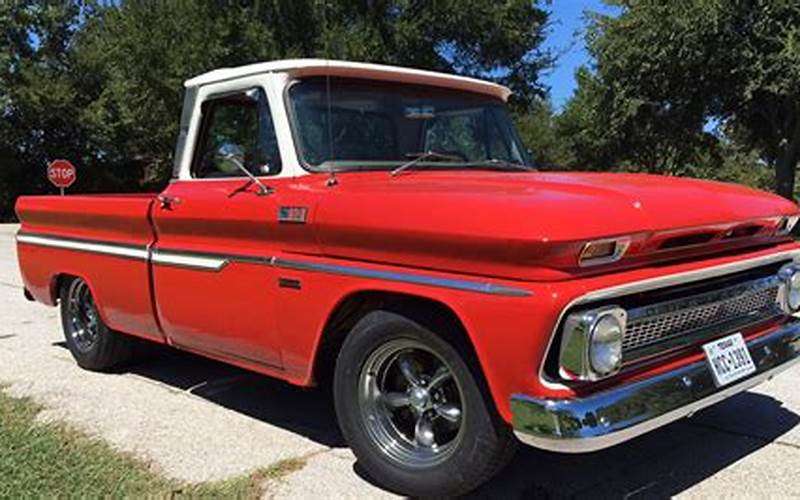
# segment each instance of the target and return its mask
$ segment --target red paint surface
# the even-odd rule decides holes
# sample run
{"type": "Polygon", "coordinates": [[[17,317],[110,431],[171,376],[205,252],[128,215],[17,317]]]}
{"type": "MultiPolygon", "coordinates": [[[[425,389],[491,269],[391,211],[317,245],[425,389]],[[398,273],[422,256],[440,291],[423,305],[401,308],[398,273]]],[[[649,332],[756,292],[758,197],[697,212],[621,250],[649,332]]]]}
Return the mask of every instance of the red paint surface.
{"type": "MultiPolygon", "coordinates": [[[[39,301],[53,304],[53,282],[61,272],[85,277],[94,291],[103,316],[112,328],[165,341],[299,384],[313,384],[313,363],[329,315],[351,294],[372,291],[404,293],[436,301],[451,309],[463,324],[473,344],[501,415],[510,420],[509,395],[518,392],[534,395],[570,396],[572,391],[544,387],[537,375],[560,311],[573,299],[592,290],[798,248],[789,239],[772,236],[776,216],[797,213],[796,205],[775,196],[734,185],[646,175],[414,171],[393,178],[386,172],[339,174],[336,186],[326,186],[327,175],[311,175],[296,179],[263,179],[275,192],[268,196],[256,196],[254,187],[238,192],[244,180],[174,181],[162,195],[178,201],[162,208],[153,195],[115,196],[22,197],[16,206],[24,231],[195,252],[272,257],[496,283],[530,290],[530,297],[510,297],[233,262],[217,273],[154,265],[151,274],[147,262],[19,244],[19,258],[25,285],[39,301]],[[620,263],[588,269],[576,266],[579,248],[587,240],[619,235],[632,237],[629,255],[620,263]],[[684,250],[658,250],[667,237],[713,231],[713,241],[684,250]],[[308,207],[306,224],[278,223],[277,213],[280,206],[308,207]],[[721,236],[730,229],[751,224],[762,226],[753,237],[725,240],[721,236]],[[301,290],[278,287],[280,277],[301,280],[301,290]]],[[[694,360],[695,352],[632,376],[641,377],[694,360]]]]}

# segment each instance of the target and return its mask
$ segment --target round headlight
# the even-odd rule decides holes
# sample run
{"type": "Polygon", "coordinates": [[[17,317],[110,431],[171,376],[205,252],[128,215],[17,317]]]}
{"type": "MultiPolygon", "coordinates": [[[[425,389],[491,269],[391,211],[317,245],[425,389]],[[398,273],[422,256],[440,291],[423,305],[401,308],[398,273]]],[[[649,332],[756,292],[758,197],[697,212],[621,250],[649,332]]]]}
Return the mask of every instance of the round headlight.
{"type": "Polygon", "coordinates": [[[589,349],[589,360],[592,368],[598,375],[609,375],[619,370],[622,360],[622,341],[625,328],[624,321],[624,313],[609,312],[599,317],[592,328],[589,349]]]}
{"type": "Polygon", "coordinates": [[[792,312],[797,312],[800,308],[800,270],[798,270],[793,273],[788,281],[787,298],[787,304],[792,312]]]}
{"type": "Polygon", "coordinates": [[[785,313],[790,314],[794,314],[800,311],[800,267],[795,264],[788,264],[780,270],[778,274],[782,282],[780,295],[782,296],[779,302],[785,313]]]}

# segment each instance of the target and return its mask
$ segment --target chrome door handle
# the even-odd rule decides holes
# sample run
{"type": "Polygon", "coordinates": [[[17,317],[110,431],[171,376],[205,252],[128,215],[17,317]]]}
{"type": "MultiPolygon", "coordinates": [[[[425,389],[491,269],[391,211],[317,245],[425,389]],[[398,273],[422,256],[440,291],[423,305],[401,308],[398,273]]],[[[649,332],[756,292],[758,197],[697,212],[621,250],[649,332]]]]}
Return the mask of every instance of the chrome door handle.
{"type": "Polygon", "coordinates": [[[165,195],[158,195],[157,199],[159,203],[159,207],[164,210],[174,210],[175,206],[181,203],[181,198],[173,197],[165,195]]]}

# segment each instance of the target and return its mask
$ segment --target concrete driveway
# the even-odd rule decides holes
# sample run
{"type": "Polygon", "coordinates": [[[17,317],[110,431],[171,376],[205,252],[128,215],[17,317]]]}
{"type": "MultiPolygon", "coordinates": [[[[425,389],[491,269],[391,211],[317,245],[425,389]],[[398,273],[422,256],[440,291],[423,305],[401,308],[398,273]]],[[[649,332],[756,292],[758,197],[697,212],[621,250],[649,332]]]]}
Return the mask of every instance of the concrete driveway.
{"type": "MultiPolygon", "coordinates": [[[[338,431],[330,399],[320,391],[302,389],[198,357],[166,349],[155,349],[146,360],[119,374],[95,374],[78,369],[64,346],[56,310],[23,300],[13,240],[16,225],[0,225],[0,381],[11,395],[30,396],[48,408],[42,418],[62,420],[143,458],[165,474],[181,480],[200,481],[230,477],[292,457],[304,457],[305,467],[268,486],[269,497],[368,497],[389,496],[364,478],[338,431]]],[[[477,497],[583,497],[722,496],[773,497],[800,496],[800,483],[795,478],[800,462],[800,366],[757,388],[698,414],[613,449],[582,456],[565,456],[523,448],[508,468],[473,496],[477,497]]]]}

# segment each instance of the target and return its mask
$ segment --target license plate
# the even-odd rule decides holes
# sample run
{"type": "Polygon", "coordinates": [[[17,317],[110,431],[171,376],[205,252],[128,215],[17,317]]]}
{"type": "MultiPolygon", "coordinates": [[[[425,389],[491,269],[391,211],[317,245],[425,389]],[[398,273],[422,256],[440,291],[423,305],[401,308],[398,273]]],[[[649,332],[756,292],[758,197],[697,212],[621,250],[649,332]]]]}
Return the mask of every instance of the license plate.
{"type": "Polygon", "coordinates": [[[743,378],[755,372],[756,368],[742,335],[738,333],[708,343],[703,346],[708,363],[712,372],[715,384],[719,387],[724,386],[743,378]]]}

